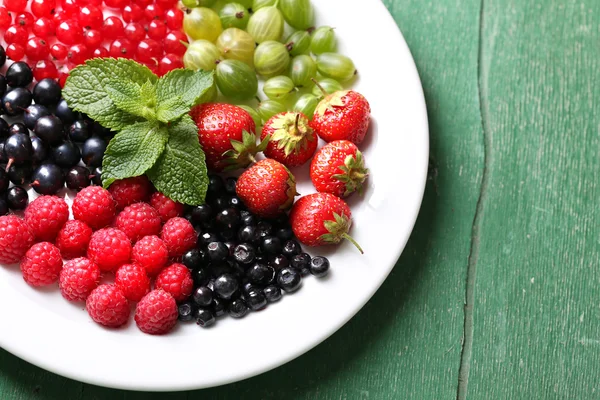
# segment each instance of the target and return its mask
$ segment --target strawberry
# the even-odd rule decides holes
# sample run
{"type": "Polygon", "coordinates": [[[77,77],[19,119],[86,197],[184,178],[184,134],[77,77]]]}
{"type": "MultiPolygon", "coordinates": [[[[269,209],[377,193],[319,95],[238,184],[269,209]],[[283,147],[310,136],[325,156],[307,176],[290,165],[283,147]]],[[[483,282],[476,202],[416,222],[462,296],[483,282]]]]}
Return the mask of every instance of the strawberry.
{"type": "Polygon", "coordinates": [[[264,152],[267,157],[274,159],[289,167],[296,167],[304,164],[312,157],[316,150],[318,142],[317,136],[313,130],[309,125],[309,120],[304,114],[297,112],[284,112],[275,115],[267,121],[262,130],[261,139],[264,140],[270,137],[268,144],[264,152]]]}
{"type": "Polygon", "coordinates": [[[233,105],[221,103],[207,103],[196,106],[191,110],[190,114],[198,128],[199,141],[202,146],[206,156],[207,167],[214,171],[221,171],[225,169],[234,169],[247,167],[254,159],[254,155],[266,147],[266,142],[256,145],[255,124],[249,113],[241,108],[233,105]]]}
{"type": "Polygon", "coordinates": [[[262,217],[274,217],[291,207],[296,195],[296,184],[295,179],[291,172],[282,164],[272,159],[265,159],[255,164],[244,172],[239,178],[237,182],[236,189],[237,194],[250,211],[262,217]]]}
{"type": "Polygon", "coordinates": [[[356,191],[362,194],[363,184],[368,176],[368,169],[365,168],[363,156],[355,144],[346,140],[337,140],[329,143],[319,150],[312,161],[310,169],[310,177],[317,191],[330,193],[339,197],[346,197],[356,191]]]}
{"type": "Polygon", "coordinates": [[[294,205],[290,213],[289,219],[294,233],[298,239],[304,244],[310,246],[317,246],[333,244],[338,244],[344,239],[348,240],[356,246],[361,253],[363,253],[362,249],[348,233],[352,225],[351,212],[349,206],[340,198],[328,193],[314,193],[300,198],[294,205]]]}
{"type": "Polygon", "coordinates": [[[363,140],[368,130],[370,119],[370,106],[366,98],[356,91],[339,91],[325,97],[317,106],[311,125],[320,138],[328,142],[336,140],[348,140],[356,144],[360,144],[363,140]]]}

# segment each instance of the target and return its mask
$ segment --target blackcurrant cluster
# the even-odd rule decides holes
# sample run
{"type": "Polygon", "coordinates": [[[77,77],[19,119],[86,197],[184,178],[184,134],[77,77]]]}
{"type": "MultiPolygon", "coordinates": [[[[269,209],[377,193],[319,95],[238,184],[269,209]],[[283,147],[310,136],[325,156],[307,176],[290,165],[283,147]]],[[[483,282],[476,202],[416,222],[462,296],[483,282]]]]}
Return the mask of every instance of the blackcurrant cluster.
{"type": "Polygon", "coordinates": [[[210,175],[206,204],[191,208],[185,216],[195,227],[199,233],[197,247],[184,255],[182,262],[192,271],[195,287],[191,301],[179,305],[179,318],[183,321],[195,320],[202,328],[214,324],[217,318],[227,313],[234,318],[244,317],[248,312],[262,310],[269,303],[278,301],[284,293],[292,293],[300,288],[303,276],[310,274],[323,278],[329,271],[329,261],[324,257],[312,257],[303,251],[290,226],[287,215],[272,220],[259,218],[247,210],[235,193],[236,178],[223,179],[216,175],[210,175]]]}
{"type": "Polygon", "coordinates": [[[70,189],[78,191],[94,182],[100,185],[102,157],[112,133],[83,115],[70,109],[61,95],[60,85],[54,79],[44,79],[35,84],[31,92],[28,88],[34,79],[31,68],[25,62],[15,62],[8,68],[5,75],[0,75],[0,97],[2,101],[0,124],[0,215],[6,214],[10,210],[23,210],[28,205],[28,197],[24,186],[29,185],[38,193],[48,195],[55,194],[66,185],[70,189]],[[9,188],[11,182],[14,186],[9,188]]]}

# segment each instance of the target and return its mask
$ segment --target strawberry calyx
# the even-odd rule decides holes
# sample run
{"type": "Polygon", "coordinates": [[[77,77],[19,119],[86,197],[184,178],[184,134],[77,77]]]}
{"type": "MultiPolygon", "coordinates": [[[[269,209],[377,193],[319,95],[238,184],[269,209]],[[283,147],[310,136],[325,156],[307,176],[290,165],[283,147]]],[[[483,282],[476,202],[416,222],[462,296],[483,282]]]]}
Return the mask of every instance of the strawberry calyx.
{"type": "Polygon", "coordinates": [[[323,223],[325,228],[329,232],[320,236],[320,240],[328,244],[338,244],[344,239],[349,241],[359,250],[362,255],[364,252],[360,245],[348,234],[351,226],[351,219],[345,216],[344,214],[340,215],[334,212],[333,215],[335,221],[328,220],[323,223]]]}
{"type": "Polygon", "coordinates": [[[315,115],[323,116],[327,111],[334,111],[334,107],[343,107],[347,104],[344,98],[350,91],[338,91],[331,94],[327,95],[318,105],[315,111],[315,115]]]}
{"type": "Polygon", "coordinates": [[[256,154],[265,150],[271,138],[267,135],[260,143],[257,143],[257,136],[254,134],[244,130],[242,133],[242,141],[231,139],[230,142],[232,147],[233,148],[223,153],[225,166],[224,170],[229,171],[248,167],[251,163],[256,162],[255,158],[256,154]]]}
{"type": "Polygon", "coordinates": [[[363,157],[361,152],[357,150],[355,156],[349,154],[344,161],[344,165],[338,167],[343,173],[332,175],[332,178],[344,183],[346,188],[343,196],[347,196],[356,191],[358,191],[362,196],[364,184],[369,174],[369,170],[365,166],[363,157]]]}
{"type": "Polygon", "coordinates": [[[299,113],[287,113],[274,117],[270,124],[273,131],[271,140],[277,144],[277,148],[284,151],[286,157],[293,153],[298,153],[302,150],[307,148],[310,141],[316,140],[312,129],[309,125],[308,119],[299,113]]]}
{"type": "Polygon", "coordinates": [[[288,168],[282,164],[281,164],[288,174],[287,184],[288,188],[286,194],[288,197],[287,201],[278,208],[281,210],[285,210],[289,209],[293,205],[295,197],[299,195],[296,190],[296,181],[294,176],[288,168]]]}

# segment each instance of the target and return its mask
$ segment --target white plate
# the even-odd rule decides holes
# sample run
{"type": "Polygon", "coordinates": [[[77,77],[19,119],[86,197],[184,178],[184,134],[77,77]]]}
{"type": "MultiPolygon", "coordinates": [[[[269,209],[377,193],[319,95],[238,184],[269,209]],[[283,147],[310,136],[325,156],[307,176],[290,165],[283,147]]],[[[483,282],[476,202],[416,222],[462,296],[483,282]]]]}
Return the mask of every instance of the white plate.
{"type": "MultiPolygon", "coordinates": [[[[356,195],[350,200],[355,222],[352,234],[366,251],[362,256],[347,242],[334,251],[324,250],[331,260],[332,270],[328,278],[320,280],[310,277],[304,280],[302,289],[263,311],[251,314],[242,320],[223,318],[211,329],[200,329],[195,324],[178,326],[172,334],[159,337],[142,334],[131,321],[125,329],[107,330],[92,322],[81,304],[73,305],[63,300],[57,288],[36,290],[25,284],[16,266],[0,267],[0,346],[27,361],[58,374],[97,385],[126,389],[162,391],[194,389],[220,385],[257,375],[294,359],[317,345],[335,332],[362,308],[386,278],[396,262],[412,230],[420,205],[425,184],[428,159],[428,132],[425,103],[418,74],[408,48],[393,19],[380,1],[338,0],[314,0],[319,23],[334,26],[340,42],[340,52],[349,55],[356,63],[360,76],[354,87],[370,101],[373,115],[372,132],[362,147],[372,174],[363,200],[356,195]]],[[[313,190],[305,178],[298,190],[305,195],[313,190]]]]}

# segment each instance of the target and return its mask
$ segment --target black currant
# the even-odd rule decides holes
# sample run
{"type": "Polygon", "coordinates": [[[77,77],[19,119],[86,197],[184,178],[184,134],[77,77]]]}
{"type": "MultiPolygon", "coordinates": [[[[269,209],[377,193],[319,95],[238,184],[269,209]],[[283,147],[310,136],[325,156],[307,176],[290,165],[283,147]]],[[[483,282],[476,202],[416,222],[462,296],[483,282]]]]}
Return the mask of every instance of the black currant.
{"type": "Polygon", "coordinates": [[[209,174],[209,183],[208,187],[207,194],[212,196],[217,195],[222,195],[224,191],[224,184],[223,179],[219,176],[215,174],[209,174]]]}
{"type": "Polygon", "coordinates": [[[65,183],[62,169],[58,165],[47,163],[39,166],[34,172],[32,178],[32,188],[38,193],[44,195],[53,195],[63,188],[65,183]]]}
{"type": "Polygon", "coordinates": [[[198,225],[205,222],[210,220],[212,218],[213,214],[212,208],[207,204],[203,204],[192,208],[191,213],[192,224],[198,225]]]}
{"type": "Polygon", "coordinates": [[[248,307],[244,300],[240,298],[234,300],[229,304],[228,311],[230,316],[234,318],[241,318],[245,316],[248,312],[248,307]]]}
{"type": "Polygon", "coordinates": [[[5,138],[9,136],[9,125],[4,119],[0,118],[0,140],[4,140],[5,138]]]}
{"type": "Polygon", "coordinates": [[[280,239],[276,237],[271,236],[267,236],[262,239],[261,245],[261,249],[262,249],[264,253],[269,254],[276,255],[281,253],[282,249],[282,245],[280,239]]]}
{"type": "Polygon", "coordinates": [[[202,307],[206,307],[210,306],[213,300],[213,291],[205,286],[200,286],[193,291],[192,297],[194,301],[198,306],[202,307]]]}
{"type": "Polygon", "coordinates": [[[224,184],[224,188],[227,193],[234,195],[236,194],[236,189],[237,179],[233,177],[230,177],[226,179],[224,184]]]}
{"type": "Polygon", "coordinates": [[[267,306],[267,299],[262,290],[258,288],[252,288],[246,292],[245,299],[247,304],[251,310],[256,311],[263,309],[267,306]]]}
{"type": "Polygon", "coordinates": [[[69,170],[66,175],[65,180],[66,185],[68,188],[77,192],[90,185],[90,174],[89,170],[85,167],[81,166],[75,166],[69,170]]]}
{"type": "Polygon", "coordinates": [[[240,215],[238,210],[234,208],[227,208],[222,210],[217,214],[216,218],[216,222],[222,227],[236,227],[240,222],[240,215]]]}
{"type": "Polygon", "coordinates": [[[26,190],[19,186],[13,186],[8,190],[6,198],[7,202],[9,208],[13,210],[24,210],[28,204],[29,200],[28,199],[28,195],[26,190]]]}
{"type": "Polygon", "coordinates": [[[36,103],[41,105],[48,106],[54,106],[60,101],[61,97],[61,88],[58,82],[57,83],[54,79],[46,78],[38,82],[35,86],[33,90],[33,98],[36,103]]]}
{"type": "Polygon", "coordinates": [[[7,171],[9,179],[13,184],[17,185],[21,185],[30,184],[33,172],[33,168],[31,164],[23,164],[21,165],[11,164],[7,171]]]}
{"type": "Polygon", "coordinates": [[[276,273],[274,268],[266,265],[262,263],[257,262],[251,267],[246,271],[246,276],[250,282],[262,286],[267,285],[273,281],[276,273]]]}
{"type": "Polygon", "coordinates": [[[272,232],[273,232],[273,228],[272,224],[267,221],[259,221],[257,225],[260,237],[263,238],[267,236],[271,236],[272,232]]]}
{"type": "Polygon", "coordinates": [[[82,148],[81,155],[84,163],[88,166],[94,168],[102,165],[102,161],[107,145],[105,141],[101,138],[97,137],[91,137],[85,141],[82,148]]]}
{"type": "Polygon", "coordinates": [[[188,302],[177,305],[179,306],[178,307],[178,319],[183,322],[188,322],[193,320],[194,318],[194,312],[195,310],[192,304],[188,302]]]}
{"type": "Polygon", "coordinates": [[[266,298],[269,303],[275,302],[281,299],[282,295],[282,292],[280,288],[274,285],[269,285],[263,289],[263,292],[266,298]]]}
{"type": "Polygon", "coordinates": [[[77,120],[72,124],[68,127],[68,131],[69,137],[72,141],[80,143],[84,142],[91,137],[91,129],[90,122],[86,120],[77,120]]]}
{"type": "Polygon", "coordinates": [[[30,91],[24,88],[17,87],[3,95],[2,100],[2,106],[6,114],[10,116],[15,116],[20,115],[31,105],[32,101],[32,96],[30,91]]]}
{"type": "Polygon", "coordinates": [[[207,249],[207,253],[209,257],[212,262],[216,262],[225,260],[229,254],[229,250],[226,245],[222,242],[216,241],[218,242],[212,242],[208,244],[207,249]]]}
{"type": "Polygon", "coordinates": [[[30,161],[32,157],[32,144],[29,135],[21,134],[15,134],[10,136],[6,140],[4,144],[4,153],[7,159],[9,164],[21,164],[27,161],[30,161]]]}
{"type": "Polygon", "coordinates": [[[103,138],[107,138],[111,137],[113,133],[112,133],[110,129],[104,127],[98,123],[97,122],[93,122],[92,127],[92,133],[103,138]]]}
{"type": "Polygon", "coordinates": [[[299,289],[302,281],[302,278],[299,272],[294,268],[289,267],[285,267],[280,270],[277,274],[277,282],[278,286],[288,293],[292,293],[299,289]]]}
{"type": "Polygon", "coordinates": [[[242,225],[256,225],[257,221],[256,217],[251,213],[249,211],[243,210],[240,213],[242,225]]]}
{"type": "Polygon", "coordinates": [[[200,326],[204,328],[213,325],[216,321],[215,317],[211,310],[206,308],[199,308],[195,313],[195,315],[196,323],[200,326]]]}
{"type": "Polygon", "coordinates": [[[188,269],[193,270],[198,269],[204,267],[208,264],[208,257],[205,251],[200,249],[192,249],[184,254],[182,258],[182,262],[188,269]]]}
{"type": "Polygon", "coordinates": [[[269,260],[269,265],[270,265],[277,270],[284,269],[282,268],[287,268],[289,265],[289,261],[285,256],[281,255],[275,255],[277,256],[272,256],[269,260]]]}
{"type": "Polygon", "coordinates": [[[62,142],[64,138],[64,126],[62,122],[58,117],[51,115],[47,116],[44,116],[38,119],[34,128],[34,133],[44,141],[50,145],[56,145],[62,142]]]}
{"type": "Polygon", "coordinates": [[[8,204],[6,199],[1,197],[0,198],[0,216],[3,216],[8,214],[9,210],[8,204]]]}
{"type": "Polygon", "coordinates": [[[30,137],[32,145],[32,159],[33,163],[38,164],[46,160],[48,156],[48,149],[46,145],[40,138],[36,136],[30,137]]]}
{"type": "Polygon", "coordinates": [[[236,262],[243,264],[249,264],[253,262],[256,254],[255,249],[252,245],[246,243],[242,243],[234,247],[233,253],[233,257],[236,262]]]}
{"type": "Polygon", "coordinates": [[[248,225],[243,227],[238,231],[238,238],[241,242],[254,243],[254,244],[258,243],[259,239],[260,239],[259,232],[256,227],[257,226],[252,225],[248,225]]]}
{"type": "Polygon", "coordinates": [[[31,69],[27,63],[21,61],[13,63],[6,72],[6,82],[9,86],[14,87],[25,87],[29,85],[33,80],[33,73],[31,69]]]}
{"type": "Polygon", "coordinates": [[[207,284],[210,278],[210,274],[207,268],[199,268],[192,271],[192,279],[193,279],[196,286],[203,285],[207,284]]]}
{"type": "Polygon", "coordinates": [[[54,113],[65,125],[69,125],[75,121],[75,120],[79,119],[81,115],[68,107],[66,100],[63,99],[58,102],[54,113]]]}
{"type": "Polygon", "coordinates": [[[215,316],[219,317],[225,314],[227,306],[227,302],[224,300],[217,297],[213,298],[212,306],[212,310],[215,316]]]}
{"type": "Polygon", "coordinates": [[[0,165],[0,195],[4,193],[8,189],[9,183],[9,179],[4,165],[0,165]]]}
{"type": "Polygon", "coordinates": [[[201,233],[198,237],[198,245],[202,246],[206,246],[211,243],[213,242],[217,242],[219,241],[219,237],[215,233],[209,232],[203,232],[205,233],[201,233]]]}
{"type": "Polygon", "coordinates": [[[233,294],[237,291],[239,287],[239,283],[232,274],[225,273],[219,276],[218,276],[214,283],[214,291],[218,296],[222,298],[227,299],[231,298],[233,294]]]}
{"type": "Polygon", "coordinates": [[[33,104],[26,109],[23,116],[23,121],[26,127],[30,130],[34,130],[35,127],[38,120],[42,117],[51,115],[50,111],[46,107],[42,105],[37,104],[33,104]]]}
{"type": "Polygon", "coordinates": [[[65,142],[51,149],[52,158],[57,165],[64,168],[70,168],[78,164],[81,159],[81,153],[77,145],[69,141],[70,142],[65,142]]]}
{"type": "Polygon", "coordinates": [[[323,277],[327,275],[329,271],[330,265],[329,261],[326,257],[318,256],[312,259],[310,263],[310,271],[314,276],[319,277],[323,277]]]}
{"type": "Polygon", "coordinates": [[[102,171],[101,167],[97,167],[93,169],[91,175],[92,182],[93,184],[98,186],[102,186],[102,171]]]}
{"type": "Polygon", "coordinates": [[[17,122],[13,123],[9,126],[9,135],[18,134],[24,134],[28,135],[29,131],[27,127],[26,127],[24,123],[17,122]]]}
{"type": "Polygon", "coordinates": [[[295,240],[289,240],[285,242],[285,243],[282,250],[282,254],[289,258],[290,258],[301,253],[303,251],[299,242],[295,240]]]}

